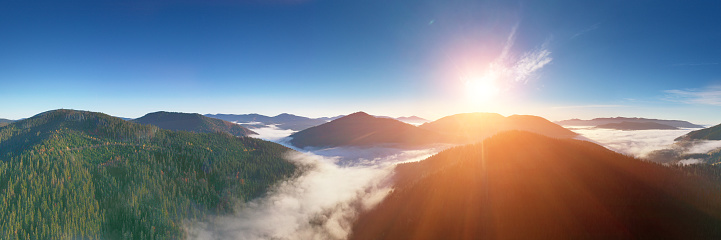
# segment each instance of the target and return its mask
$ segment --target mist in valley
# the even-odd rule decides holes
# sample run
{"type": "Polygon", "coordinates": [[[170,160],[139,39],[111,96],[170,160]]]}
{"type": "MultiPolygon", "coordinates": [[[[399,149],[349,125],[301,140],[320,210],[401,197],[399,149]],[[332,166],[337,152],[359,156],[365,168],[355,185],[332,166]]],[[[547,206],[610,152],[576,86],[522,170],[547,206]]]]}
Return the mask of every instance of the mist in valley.
{"type": "Polygon", "coordinates": [[[371,208],[381,201],[391,190],[394,164],[423,160],[451,146],[442,144],[412,149],[401,149],[390,147],[340,147],[316,149],[299,149],[288,144],[288,136],[295,131],[280,129],[272,125],[259,128],[251,128],[257,135],[251,136],[279,143],[297,151],[286,154],[286,158],[300,166],[304,171],[301,175],[287,180],[277,185],[265,196],[244,204],[238,202],[234,214],[230,215],[212,217],[204,222],[186,222],[186,228],[192,239],[204,240],[209,239],[326,239],[330,240],[347,239],[351,233],[352,224],[360,211],[371,208]]]}

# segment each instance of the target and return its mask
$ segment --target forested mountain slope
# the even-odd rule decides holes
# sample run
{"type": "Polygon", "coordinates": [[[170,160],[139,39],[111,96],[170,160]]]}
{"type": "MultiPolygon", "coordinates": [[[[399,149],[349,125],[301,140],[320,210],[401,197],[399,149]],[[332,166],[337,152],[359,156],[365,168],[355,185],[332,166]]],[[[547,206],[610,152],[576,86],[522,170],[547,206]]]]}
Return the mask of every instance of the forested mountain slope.
{"type": "Polygon", "coordinates": [[[688,140],[721,140],[721,124],[714,126],[690,132],[674,140],[677,140],[675,141],[688,140]]]}
{"type": "Polygon", "coordinates": [[[479,143],[449,149],[423,161],[397,165],[393,192],[375,208],[362,214],[354,226],[352,239],[611,239],[719,239],[721,235],[721,192],[719,183],[667,167],[622,155],[589,142],[567,139],[556,139],[525,132],[512,131],[498,134],[479,143]]]}
{"type": "Polygon", "coordinates": [[[142,124],[151,124],[159,127],[163,129],[178,131],[186,131],[198,133],[204,133],[225,132],[235,136],[246,136],[251,134],[255,134],[255,132],[237,124],[222,120],[208,117],[195,113],[188,113],[166,112],[161,111],[147,114],[140,118],[131,121],[142,124]]]}
{"type": "Polygon", "coordinates": [[[186,237],[183,225],[183,220],[200,219],[207,213],[222,214],[230,212],[236,202],[249,200],[263,195],[272,184],[295,174],[295,165],[283,159],[281,155],[290,150],[280,145],[252,138],[238,137],[223,133],[211,133],[201,134],[164,130],[154,126],[134,123],[100,113],[69,110],[56,110],[39,114],[33,117],[15,122],[0,129],[0,236],[11,239],[178,239],[186,237]]]}

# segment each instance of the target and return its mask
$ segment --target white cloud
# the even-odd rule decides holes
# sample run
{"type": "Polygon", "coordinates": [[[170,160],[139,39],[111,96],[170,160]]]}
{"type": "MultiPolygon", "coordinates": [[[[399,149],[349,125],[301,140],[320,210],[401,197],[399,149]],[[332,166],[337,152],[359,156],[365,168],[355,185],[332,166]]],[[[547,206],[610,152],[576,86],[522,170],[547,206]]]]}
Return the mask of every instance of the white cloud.
{"type": "Polygon", "coordinates": [[[536,72],[548,64],[552,62],[551,52],[548,47],[550,40],[547,40],[534,50],[526,52],[520,55],[520,57],[514,56],[511,52],[514,45],[519,24],[516,24],[512,29],[505,43],[501,53],[496,59],[489,64],[487,75],[495,75],[500,78],[525,83],[534,76],[536,72]]]}
{"type": "Polygon", "coordinates": [[[514,79],[518,82],[522,82],[526,83],[530,77],[532,77],[535,72],[539,70],[552,61],[551,52],[544,46],[540,48],[530,52],[525,53],[516,63],[513,67],[514,79]]]}
{"type": "Polygon", "coordinates": [[[571,128],[569,129],[599,144],[617,152],[643,158],[653,151],[670,148],[674,143],[674,139],[696,129],[664,130],[649,130],[627,131],[608,129],[600,129],[592,128],[571,128]]]}
{"type": "Polygon", "coordinates": [[[218,216],[204,222],[187,223],[187,229],[192,239],[245,239],[249,240],[264,239],[311,239],[326,240],[345,239],[350,235],[353,223],[359,210],[369,209],[384,199],[391,189],[390,178],[395,164],[407,161],[415,161],[424,159],[438,152],[442,148],[434,148],[406,150],[387,148],[335,148],[322,150],[317,154],[306,152],[292,152],[286,158],[307,169],[302,176],[283,182],[270,191],[267,196],[250,202],[238,208],[236,213],[230,216],[218,216]]]}
{"type": "Polygon", "coordinates": [[[258,134],[252,135],[249,136],[252,137],[258,138],[269,141],[278,142],[296,132],[296,131],[289,129],[281,129],[274,125],[266,125],[266,127],[258,128],[248,128],[258,134]]]}
{"type": "Polygon", "coordinates": [[[690,158],[692,159],[687,159],[681,160],[677,163],[680,165],[685,165],[683,166],[689,165],[703,163],[704,161],[700,159],[696,159],[690,158]]]}
{"type": "Polygon", "coordinates": [[[596,29],[598,29],[601,23],[599,22],[575,34],[570,38],[573,39],[587,33],[592,31],[596,29]]]}
{"type": "Polygon", "coordinates": [[[608,105],[598,104],[594,105],[593,104],[589,105],[582,105],[564,106],[560,106],[552,107],[552,109],[567,109],[586,108],[616,108],[629,107],[626,105],[608,105]]]}
{"type": "Polygon", "coordinates": [[[696,63],[681,63],[671,65],[673,66],[704,66],[713,65],[717,65],[721,64],[721,63],[717,62],[708,62],[704,63],[702,62],[698,62],[696,63]]]}
{"type": "Polygon", "coordinates": [[[712,105],[721,106],[721,86],[714,86],[701,89],[696,89],[674,90],[669,90],[663,91],[668,94],[665,98],[665,100],[684,103],[689,104],[697,104],[712,105]]]}
{"type": "Polygon", "coordinates": [[[721,141],[711,140],[700,140],[676,142],[674,139],[696,129],[662,130],[647,130],[627,131],[608,129],[600,129],[592,127],[569,127],[568,129],[581,134],[578,139],[591,141],[606,147],[617,152],[630,155],[652,161],[663,163],[676,162],[686,165],[698,163],[699,159],[680,159],[687,154],[704,154],[716,149],[721,148],[721,141]]]}

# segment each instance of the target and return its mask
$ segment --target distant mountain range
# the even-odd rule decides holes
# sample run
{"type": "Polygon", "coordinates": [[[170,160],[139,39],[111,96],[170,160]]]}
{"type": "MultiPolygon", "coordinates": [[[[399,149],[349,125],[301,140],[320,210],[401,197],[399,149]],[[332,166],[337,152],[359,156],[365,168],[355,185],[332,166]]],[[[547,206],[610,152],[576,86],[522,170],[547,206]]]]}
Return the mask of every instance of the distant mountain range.
{"type": "MultiPolygon", "coordinates": [[[[274,125],[281,129],[288,129],[298,131],[302,130],[344,117],[345,115],[340,115],[332,117],[311,118],[284,113],[273,117],[257,114],[206,114],[205,116],[209,117],[237,123],[246,127],[253,128],[259,128],[266,127],[269,125],[274,125]]],[[[416,116],[395,118],[386,116],[377,116],[375,117],[394,119],[404,122],[418,125],[429,121],[427,120],[416,116]]]]}
{"type": "Polygon", "coordinates": [[[527,132],[511,131],[493,136],[480,143],[452,148],[422,161],[396,165],[393,190],[381,203],[369,211],[363,212],[354,224],[351,239],[403,240],[408,239],[673,239],[721,239],[721,202],[719,198],[721,185],[662,165],[646,162],[616,153],[593,143],[569,139],[555,139],[527,132]]]}
{"type": "Polygon", "coordinates": [[[623,123],[621,122],[638,123],[652,122],[679,128],[703,128],[703,126],[680,120],[664,120],[658,119],[636,118],[617,117],[613,118],[595,118],[591,120],[587,120],[573,119],[554,122],[563,126],[596,126],[613,123],[623,123]]]}
{"type": "Polygon", "coordinates": [[[520,130],[538,133],[543,135],[560,138],[571,138],[578,135],[571,131],[549,121],[541,117],[526,115],[514,115],[506,117],[496,113],[464,113],[445,117],[435,121],[421,125],[420,128],[429,130],[453,136],[457,139],[457,142],[472,142],[481,140],[499,132],[511,130],[520,130]]]}
{"type": "Polygon", "coordinates": [[[654,122],[622,122],[620,123],[612,123],[604,124],[596,126],[596,128],[614,129],[619,130],[674,130],[680,128],[667,125],[654,122]]]}
{"type": "Polygon", "coordinates": [[[328,122],[324,119],[314,119],[290,114],[285,113],[272,117],[257,114],[243,114],[239,115],[231,114],[206,114],[205,116],[219,119],[231,122],[235,122],[246,127],[257,128],[265,127],[268,125],[276,125],[276,127],[283,129],[289,129],[299,131],[310,127],[319,125],[328,122]]]}
{"type": "Polygon", "coordinates": [[[364,112],[357,112],[326,123],[292,134],[290,143],[297,147],[324,147],[347,146],[361,146],[382,145],[386,144],[405,146],[412,146],[443,142],[451,142],[451,139],[447,136],[423,129],[414,126],[391,118],[385,118],[372,116],[364,112]]]}
{"type": "Polygon", "coordinates": [[[157,126],[163,129],[178,131],[186,131],[198,133],[204,133],[225,132],[235,136],[247,136],[256,133],[240,125],[218,119],[208,117],[195,113],[162,112],[149,113],[142,117],[130,121],[142,124],[149,124],[157,126]]]}
{"type": "Polygon", "coordinates": [[[577,134],[542,118],[534,116],[516,115],[505,117],[499,114],[489,113],[472,113],[452,115],[417,127],[391,118],[376,117],[363,112],[358,112],[321,125],[317,126],[292,134],[290,143],[297,147],[369,146],[379,144],[406,146],[414,146],[437,143],[455,143],[459,144],[477,141],[502,131],[513,130],[522,130],[534,132],[554,137],[568,138],[576,136],[577,134]]]}

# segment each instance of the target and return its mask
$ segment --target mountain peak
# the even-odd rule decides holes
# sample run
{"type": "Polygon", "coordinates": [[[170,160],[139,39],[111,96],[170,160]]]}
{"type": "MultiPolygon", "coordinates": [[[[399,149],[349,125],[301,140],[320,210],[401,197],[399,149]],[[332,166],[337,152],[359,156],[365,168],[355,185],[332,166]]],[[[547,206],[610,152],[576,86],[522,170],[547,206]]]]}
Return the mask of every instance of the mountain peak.
{"type": "Polygon", "coordinates": [[[375,117],[365,112],[361,111],[357,112],[347,115],[344,117],[342,118],[348,118],[365,117],[371,117],[375,118],[375,117]]]}

